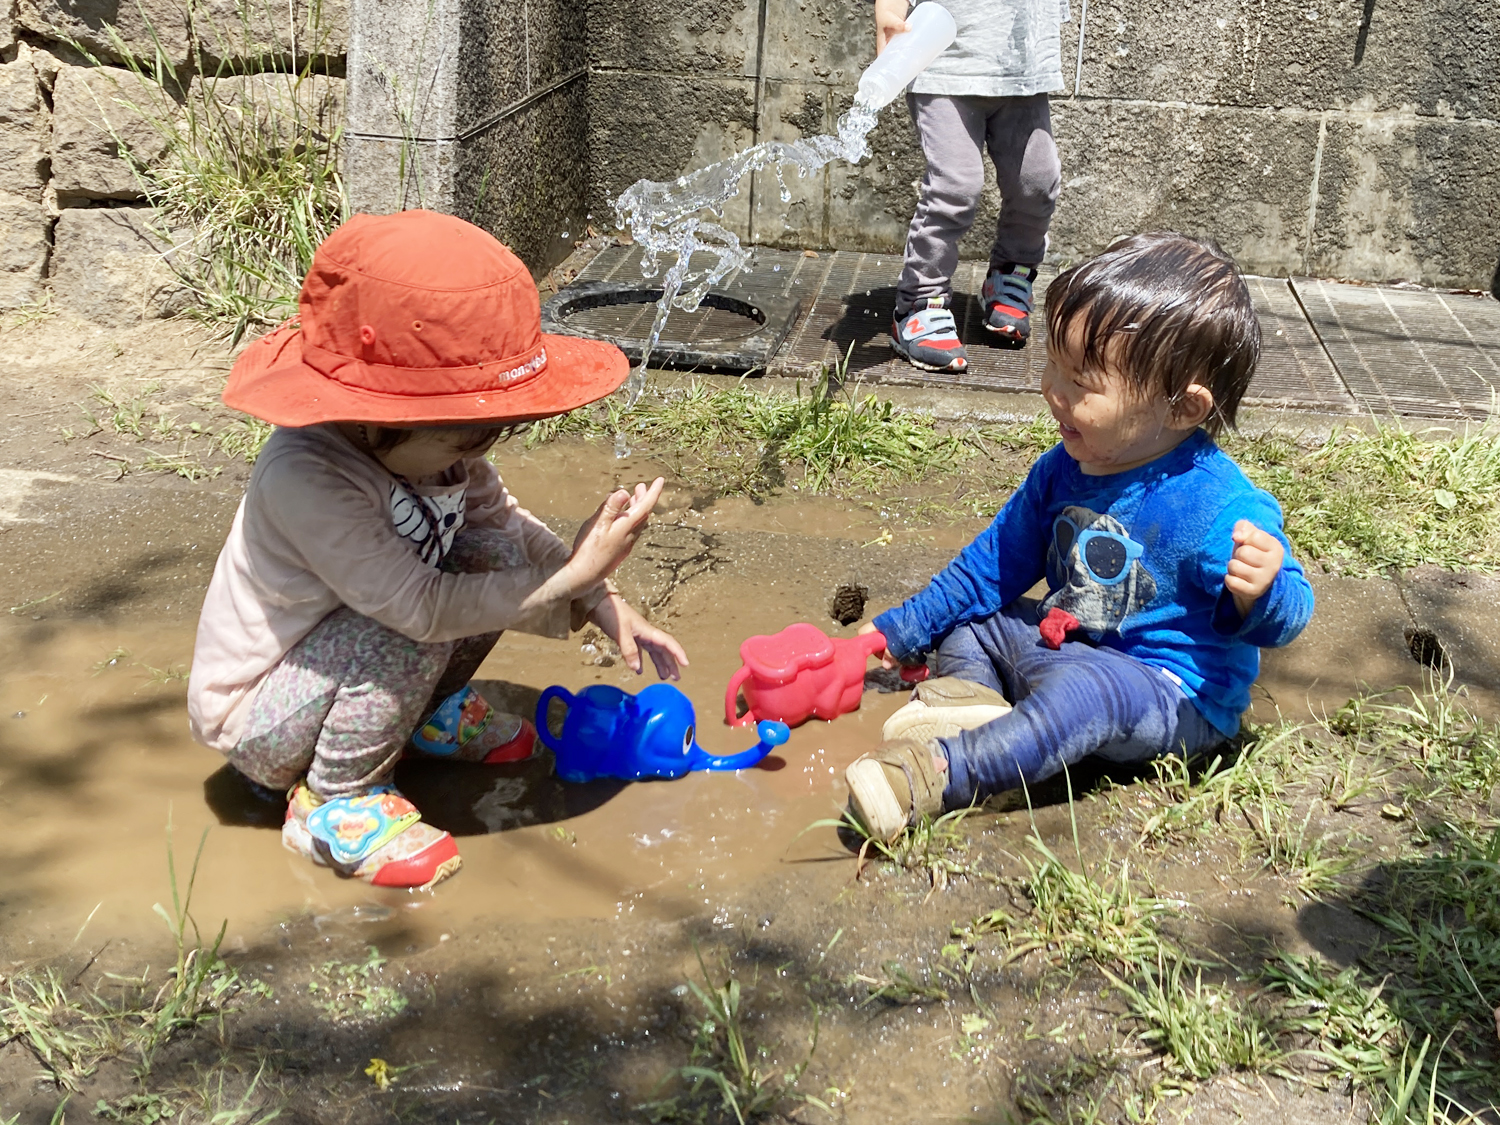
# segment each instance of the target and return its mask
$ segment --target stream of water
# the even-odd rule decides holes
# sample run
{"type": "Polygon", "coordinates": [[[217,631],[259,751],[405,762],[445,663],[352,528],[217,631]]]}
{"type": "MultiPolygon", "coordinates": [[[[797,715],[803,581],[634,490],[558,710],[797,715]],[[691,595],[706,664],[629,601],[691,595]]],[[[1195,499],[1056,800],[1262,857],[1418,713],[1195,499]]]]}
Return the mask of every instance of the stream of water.
{"type": "MultiPolygon", "coordinates": [[[[869,154],[866,138],[875,125],[878,111],[857,100],[838,120],[836,135],[824,134],[789,142],[762,142],[716,163],[666,182],[640,179],[614,201],[619,227],[628,229],[642,249],[642,274],[649,279],[661,273],[662,258],[668,259],[654,321],[640,360],[626,382],[626,411],[633,407],[644,390],[646,369],[672,308],[695,311],[709,290],[735,269],[746,268],[750,255],[735,234],[713,219],[722,219],[725,204],[739,193],[745,174],[775,166],[782,203],[791,201],[783,170],[790,165],[804,178],[837,158],[856,164],[869,154]],[[710,255],[710,264],[695,267],[692,259],[701,252],[710,255]]],[[[622,431],[616,435],[616,456],[627,456],[629,451],[622,431]]]]}

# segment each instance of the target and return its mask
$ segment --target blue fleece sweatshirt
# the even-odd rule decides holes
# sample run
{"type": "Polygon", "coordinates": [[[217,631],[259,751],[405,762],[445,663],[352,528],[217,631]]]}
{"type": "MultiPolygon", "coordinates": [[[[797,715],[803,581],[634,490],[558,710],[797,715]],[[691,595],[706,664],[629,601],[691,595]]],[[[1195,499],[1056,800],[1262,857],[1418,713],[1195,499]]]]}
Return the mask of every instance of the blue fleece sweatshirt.
{"type": "Polygon", "coordinates": [[[1162,457],[1130,471],[1104,476],[1085,475],[1060,443],[1043,455],[989,527],[921,592],[875,619],[892,655],[905,661],[924,656],[958,625],[994,615],[1045,577],[1049,591],[1041,611],[1060,608],[1074,615],[1092,640],[1158,668],[1179,684],[1205,718],[1228,737],[1236,733],[1259,667],[1259,648],[1287,645],[1306,626],[1313,609],[1313,592],[1284,535],[1280,506],[1270,494],[1253,486],[1231,459],[1201,430],[1162,457]],[[1287,555],[1273,584],[1243,620],[1224,584],[1235,524],[1243,518],[1278,538],[1287,555]]]}

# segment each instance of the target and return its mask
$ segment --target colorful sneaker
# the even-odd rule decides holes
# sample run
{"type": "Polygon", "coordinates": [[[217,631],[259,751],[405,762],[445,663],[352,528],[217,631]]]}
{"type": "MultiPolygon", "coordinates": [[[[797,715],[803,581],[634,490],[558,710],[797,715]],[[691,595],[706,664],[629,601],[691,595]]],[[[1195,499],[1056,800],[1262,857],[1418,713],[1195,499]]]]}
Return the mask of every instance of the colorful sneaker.
{"type": "Polygon", "coordinates": [[[535,755],[537,740],[534,725],[521,717],[497,711],[471,686],[467,686],[443,701],[428,721],[411,738],[412,747],[424,755],[476,763],[499,764],[526,761],[535,755]]]}
{"type": "Polygon", "coordinates": [[[885,722],[882,733],[885,740],[908,739],[926,743],[939,738],[951,737],[963,731],[984,725],[1009,713],[1012,708],[1001,694],[983,685],[954,677],[936,677],[915,686],[912,700],[897,711],[885,722]]]}
{"type": "Polygon", "coordinates": [[[1030,315],[1033,305],[1033,284],[1037,276],[1037,268],[1008,264],[991,270],[983,284],[982,298],[986,314],[985,328],[1022,347],[1027,342],[1030,334],[1030,315]]]}
{"type": "Polygon", "coordinates": [[[417,809],[391,786],[379,786],[360,796],[322,800],[300,780],[288,795],[288,807],[282,834],[284,847],[335,871],[341,877],[361,879],[375,886],[426,889],[459,871],[462,862],[452,836],[423,822],[417,809]]]}
{"type": "Polygon", "coordinates": [[[962,372],[968,367],[965,349],[957,333],[955,320],[948,306],[948,297],[918,300],[910,313],[894,318],[891,333],[891,344],[896,352],[915,366],[926,370],[962,372]]]}
{"type": "Polygon", "coordinates": [[[883,743],[873,752],[856,759],[845,771],[851,811],[873,838],[890,842],[922,815],[937,816],[942,812],[946,772],[934,756],[941,754],[935,744],[903,739],[883,743]]]}

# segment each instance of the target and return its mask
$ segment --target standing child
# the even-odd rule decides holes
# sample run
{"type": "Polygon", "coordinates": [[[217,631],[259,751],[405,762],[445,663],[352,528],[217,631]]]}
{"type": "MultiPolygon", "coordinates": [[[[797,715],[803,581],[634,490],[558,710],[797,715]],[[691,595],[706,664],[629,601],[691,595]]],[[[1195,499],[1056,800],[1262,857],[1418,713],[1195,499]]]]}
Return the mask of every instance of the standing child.
{"type": "Polygon", "coordinates": [[[644,648],[663,677],[675,678],[686,657],[674,638],[649,624],[615,593],[607,577],[628,554],[661,491],[662,481],[611,495],[568,546],[510,496],[484,453],[519,423],[569,411],[614,391],[629,371],[624,355],[609,345],[540,333],[538,293],[523,264],[489,234],[449,215],[413,211],[351,218],[319,247],[301,293],[299,322],[247,347],[229,378],[224,401],[278,426],[260,454],[205,597],[188,687],[193,734],[256,783],[290,793],[282,843],[319,864],[381,886],[425,888],[456,872],[461,862],[451,835],[423,823],[417,810],[389,784],[394,765],[408,751],[467,761],[511,762],[531,756],[536,734],[530,722],[492,709],[468,682],[505,628],[561,638],[591,620],[617,642],[627,663],[639,673],[644,648]]]}
{"type": "MultiPolygon", "coordinates": [[[[920,369],[963,372],[968,362],[952,313],[952,279],[958,263],[958,243],[973,225],[981,199],[986,150],[994,164],[1002,202],[982,295],[986,329],[1012,347],[1024,346],[1030,333],[1033,282],[1045,252],[1049,225],[1060,189],[1061,166],[1051,131],[1048,92],[1063,88],[1059,24],[1069,19],[1069,0],[939,0],[956,18],[957,38],[913,83],[908,98],[927,164],[905,249],[905,264],[898,283],[891,338],[894,350],[920,369]]],[[[874,0],[878,54],[892,35],[905,29],[908,0],[874,0]]]]}
{"type": "Polygon", "coordinates": [[[1236,734],[1259,668],[1259,648],[1286,645],[1304,628],[1313,610],[1313,593],[1283,534],[1281,510],[1271,495],[1254,487],[1212,438],[1234,419],[1258,358],[1261,337],[1249,293],[1233,262],[1216,247],[1176,234],[1137,235],[1058,277],[1047,289],[1048,358],[1041,386],[1062,440],[1041,457],[989,527],[921,592],[868,625],[886,637],[886,660],[915,661],[936,649],[935,676],[885,726],[885,743],[846,770],[853,811],[873,834],[889,839],[918,818],[1046,778],[1089,754],[1135,763],[1173,752],[1189,756],[1236,734]],[[1037,608],[1020,597],[1042,578],[1049,591],[1037,608]]]}

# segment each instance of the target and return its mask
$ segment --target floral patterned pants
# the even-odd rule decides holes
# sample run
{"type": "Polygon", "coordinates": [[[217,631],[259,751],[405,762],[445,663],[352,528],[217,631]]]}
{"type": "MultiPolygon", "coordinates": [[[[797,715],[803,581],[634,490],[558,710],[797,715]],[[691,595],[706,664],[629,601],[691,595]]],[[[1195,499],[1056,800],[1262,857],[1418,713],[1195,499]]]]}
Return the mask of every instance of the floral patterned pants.
{"type": "MultiPolygon", "coordinates": [[[[345,606],[331,613],[286,654],[260,685],[239,744],[227,756],[236,769],[261,785],[284,791],[304,775],[313,791],[327,799],[358,794],[386,781],[410,738],[443,700],[466,685],[501,635],[495,632],[443,642],[419,643],[345,606]]],[[[518,546],[493,529],[465,528],[459,532],[440,569],[450,572],[474,573],[526,565],[518,546]]]]}

